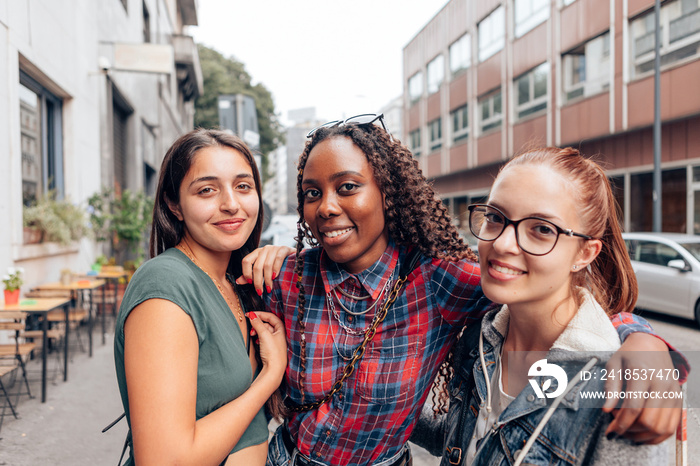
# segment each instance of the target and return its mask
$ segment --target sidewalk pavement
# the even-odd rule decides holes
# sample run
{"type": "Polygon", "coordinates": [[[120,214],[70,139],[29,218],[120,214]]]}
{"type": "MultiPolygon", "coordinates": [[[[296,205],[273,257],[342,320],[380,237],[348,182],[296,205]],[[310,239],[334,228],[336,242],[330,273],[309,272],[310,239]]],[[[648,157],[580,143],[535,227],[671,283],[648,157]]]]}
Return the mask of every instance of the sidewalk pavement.
{"type": "MultiPolygon", "coordinates": [[[[30,399],[25,395],[20,398],[18,409],[20,419],[14,419],[8,409],[0,433],[0,466],[71,465],[117,465],[127,431],[126,421],[122,420],[105,434],[101,433],[102,429],[123,412],[115,375],[113,355],[113,335],[108,335],[106,345],[102,345],[97,328],[94,335],[94,357],[90,358],[75,347],[70,347],[73,360],[69,365],[68,381],[64,382],[59,370],[53,382],[47,382],[47,402],[41,404],[40,357],[30,361],[28,365],[31,390],[35,398],[30,399]]],[[[437,466],[440,460],[413,445],[414,466],[437,466]]],[[[58,363],[52,353],[48,362],[49,379],[58,363]]]]}
{"type": "MultiPolygon", "coordinates": [[[[27,465],[117,465],[127,430],[126,422],[123,420],[104,435],[101,430],[123,412],[114,369],[112,335],[108,335],[106,344],[102,346],[98,331],[94,335],[94,355],[92,359],[71,344],[73,362],[69,364],[68,381],[64,383],[62,373],[58,372],[53,383],[50,379],[58,363],[51,353],[48,362],[49,377],[46,403],[41,403],[41,358],[37,357],[28,364],[31,391],[35,398],[21,397],[17,409],[21,419],[15,419],[7,410],[0,434],[0,465],[22,466],[27,465]]],[[[82,339],[87,340],[84,333],[82,339]]]]}

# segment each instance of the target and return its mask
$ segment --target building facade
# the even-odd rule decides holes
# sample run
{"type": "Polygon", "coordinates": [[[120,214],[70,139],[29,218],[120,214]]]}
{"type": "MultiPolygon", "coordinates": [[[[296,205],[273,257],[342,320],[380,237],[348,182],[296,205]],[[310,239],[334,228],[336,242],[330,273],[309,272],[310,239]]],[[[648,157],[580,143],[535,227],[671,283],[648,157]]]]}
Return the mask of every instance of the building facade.
{"type": "MultiPolygon", "coordinates": [[[[623,211],[623,224],[627,231],[652,231],[652,197],[654,90],[654,0],[452,0],[404,47],[404,138],[452,212],[461,231],[468,236],[467,204],[485,200],[496,172],[513,155],[533,147],[549,145],[578,147],[585,155],[595,156],[606,168],[623,211]]],[[[661,5],[662,230],[700,234],[700,2],[696,0],[666,0],[661,5]]]]}
{"type": "Polygon", "coordinates": [[[0,0],[0,164],[0,211],[6,219],[0,233],[0,267],[21,266],[25,268],[25,289],[42,282],[57,280],[61,268],[85,272],[102,249],[89,238],[64,246],[54,243],[29,244],[23,233],[23,207],[51,191],[75,204],[86,207],[88,198],[106,186],[120,192],[126,189],[154,194],[159,166],[165,150],[181,134],[193,127],[194,99],[202,90],[201,70],[194,41],[186,33],[187,25],[197,25],[197,0],[0,0]]]}

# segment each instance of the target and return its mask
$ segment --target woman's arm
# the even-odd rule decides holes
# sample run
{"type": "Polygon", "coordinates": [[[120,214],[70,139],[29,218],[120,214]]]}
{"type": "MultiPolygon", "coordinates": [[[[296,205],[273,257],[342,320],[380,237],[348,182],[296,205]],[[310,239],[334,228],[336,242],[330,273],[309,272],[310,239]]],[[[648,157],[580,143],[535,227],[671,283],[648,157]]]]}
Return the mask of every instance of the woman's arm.
{"type": "Polygon", "coordinates": [[[673,397],[680,392],[679,380],[667,375],[673,374],[674,365],[667,344],[662,340],[649,334],[641,333],[634,333],[629,335],[620,349],[608,362],[606,366],[609,373],[626,374],[647,374],[638,376],[607,378],[605,392],[620,392],[625,391],[627,395],[618,408],[619,399],[608,398],[602,409],[606,412],[613,412],[614,419],[607,428],[606,435],[612,438],[622,435],[638,443],[657,444],[663,441],[675,432],[681,416],[681,399],[673,397]],[[661,394],[662,398],[656,397],[644,397],[645,394],[661,394]],[[663,374],[660,378],[649,374],[663,374]]]}
{"type": "Polygon", "coordinates": [[[277,318],[266,313],[264,317],[274,330],[267,328],[260,318],[253,319],[252,323],[260,338],[263,356],[263,368],[249,389],[239,397],[201,419],[196,421],[198,338],[191,318],[171,301],[151,298],[133,309],[125,323],[125,368],[135,460],[138,465],[161,464],[219,464],[237,443],[261,407],[281,382],[286,364],[286,346],[283,326],[277,318]]]}

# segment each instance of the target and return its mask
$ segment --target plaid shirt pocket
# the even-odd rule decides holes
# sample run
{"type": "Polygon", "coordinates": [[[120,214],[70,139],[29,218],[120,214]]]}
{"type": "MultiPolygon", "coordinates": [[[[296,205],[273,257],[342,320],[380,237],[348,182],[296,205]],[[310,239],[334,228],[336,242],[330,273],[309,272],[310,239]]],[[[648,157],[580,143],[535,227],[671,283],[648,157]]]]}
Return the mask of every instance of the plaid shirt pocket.
{"type": "Polygon", "coordinates": [[[415,335],[382,339],[379,333],[377,337],[368,348],[359,365],[357,379],[355,388],[358,395],[368,402],[379,404],[395,403],[413,400],[416,395],[417,384],[424,347],[420,335],[415,335]]]}

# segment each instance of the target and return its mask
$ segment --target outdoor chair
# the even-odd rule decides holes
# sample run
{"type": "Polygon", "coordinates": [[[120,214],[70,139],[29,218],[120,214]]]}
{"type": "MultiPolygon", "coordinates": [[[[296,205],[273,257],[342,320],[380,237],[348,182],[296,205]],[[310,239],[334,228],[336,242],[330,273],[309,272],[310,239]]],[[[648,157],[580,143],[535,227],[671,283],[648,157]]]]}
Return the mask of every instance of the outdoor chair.
{"type": "Polygon", "coordinates": [[[20,383],[17,388],[15,406],[21,395],[26,394],[33,399],[27,377],[27,372],[25,362],[36,347],[34,343],[25,341],[22,333],[25,329],[26,312],[4,312],[0,314],[0,331],[5,332],[10,332],[8,340],[15,340],[11,343],[0,344],[0,365],[18,365],[22,372],[21,376],[26,388],[26,392],[22,392],[20,383]]]}
{"type": "MultiPolygon", "coordinates": [[[[76,307],[70,309],[68,321],[73,335],[75,335],[80,351],[85,352],[82,340],[80,336],[80,324],[89,317],[88,312],[80,306],[82,300],[79,294],[76,300],[76,307]]],[[[61,334],[54,334],[54,340],[57,342],[64,336],[65,313],[61,308],[48,313],[46,317],[52,330],[58,330],[61,334]]],[[[38,290],[34,289],[26,293],[24,297],[31,298],[71,298],[71,292],[58,290],[38,290]]],[[[37,333],[32,333],[32,338],[41,338],[41,332],[37,333]]]]}
{"type": "Polygon", "coordinates": [[[2,380],[3,377],[11,372],[16,370],[18,366],[16,362],[11,363],[13,364],[0,365],[0,393],[4,399],[2,409],[0,413],[0,431],[4,420],[8,406],[15,419],[18,419],[18,415],[13,404],[9,394],[2,380]]]}
{"type": "MultiPolygon", "coordinates": [[[[57,326],[47,331],[47,341],[51,346],[52,351],[55,356],[55,364],[56,366],[53,371],[52,383],[54,383],[59,370],[62,374],[64,370],[61,357],[62,353],[61,349],[64,342],[65,333],[64,328],[57,326]]],[[[25,340],[29,340],[37,345],[37,350],[41,352],[41,347],[43,340],[43,330],[26,330],[20,334],[25,340]]]]}

